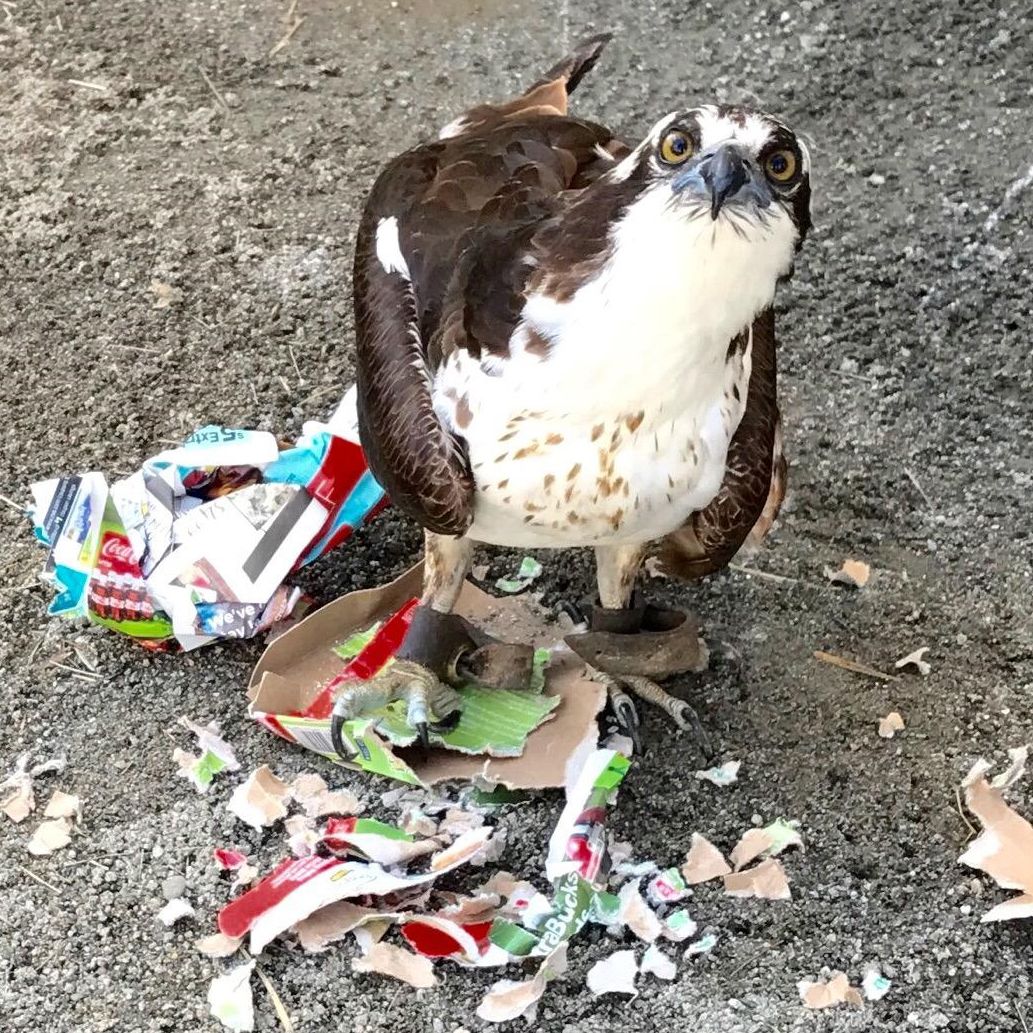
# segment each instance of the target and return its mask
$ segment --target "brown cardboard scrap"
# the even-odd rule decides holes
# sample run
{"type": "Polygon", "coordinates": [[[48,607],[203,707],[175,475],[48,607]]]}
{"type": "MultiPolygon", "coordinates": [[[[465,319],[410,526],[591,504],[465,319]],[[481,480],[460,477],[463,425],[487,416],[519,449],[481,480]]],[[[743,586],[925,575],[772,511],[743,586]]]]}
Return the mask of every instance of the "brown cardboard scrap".
{"type": "Polygon", "coordinates": [[[60,790],[55,790],[47,804],[44,810],[44,817],[51,818],[67,818],[77,822],[81,820],[82,814],[82,806],[80,798],[76,795],[64,793],[60,790]]]}
{"type": "Polygon", "coordinates": [[[689,885],[694,885],[727,875],[732,870],[719,850],[703,836],[693,832],[690,849],[681,870],[684,878],[689,885]]]}
{"type": "Polygon", "coordinates": [[[639,940],[651,944],[659,938],[663,930],[663,924],[646,902],[640,891],[640,880],[634,879],[625,884],[618,893],[619,905],[617,922],[625,925],[639,940]]]}
{"type": "Polygon", "coordinates": [[[900,713],[896,711],[892,711],[885,716],[879,719],[878,728],[878,734],[880,738],[892,739],[897,732],[905,729],[905,723],[900,713]]]}
{"type": "Polygon", "coordinates": [[[752,828],[743,835],[731,852],[730,857],[734,870],[738,871],[761,855],[772,856],[779,854],[789,847],[803,847],[803,841],[795,824],[780,819],[762,828],[752,828]]]}
{"type": "Polygon", "coordinates": [[[1002,888],[1023,891],[1019,894],[996,906],[981,917],[984,923],[1033,916],[1033,825],[1006,804],[1002,790],[1020,775],[1026,759],[1025,748],[1011,751],[1012,763],[1008,770],[991,783],[985,778],[990,766],[985,760],[976,763],[963,783],[966,804],[984,829],[960,856],[960,863],[982,870],[991,876],[1002,888]]]}
{"type": "Polygon", "coordinates": [[[243,938],[229,936],[220,932],[197,939],[194,946],[203,955],[213,958],[226,958],[235,954],[243,942],[243,938]]]}
{"type": "Polygon", "coordinates": [[[853,559],[846,559],[839,570],[834,570],[829,567],[825,567],[824,572],[825,576],[832,582],[846,585],[850,587],[859,589],[864,587],[870,579],[870,566],[865,562],[853,559]]]}
{"type": "Polygon", "coordinates": [[[195,909],[184,897],[177,897],[167,902],[158,913],[157,918],[167,927],[171,927],[179,920],[195,916],[195,909]]]}
{"type": "Polygon", "coordinates": [[[35,856],[47,856],[68,845],[71,839],[72,823],[68,818],[62,817],[43,821],[36,830],[27,845],[28,852],[35,856]]]}
{"type": "Polygon", "coordinates": [[[256,829],[270,825],[287,816],[287,802],[290,792],[287,784],[274,775],[267,765],[263,765],[250,774],[247,779],[234,790],[227,806],[228,810],[242,821],[256,829]]]}
{"type": "Polygon", "coordinates": [[[855,1007],[863,1008],[864,1004],[861,993],[855,988],[850,986],[848,978],[845,973],[837,971],[833,973],[827,982],[817,981],[799,981],[798,988],[804,1007],[811,1009],[822,1009],[845,1003],[855,1007]]]}
{"type": "Polygon", "coordinates": [[[331,790],[325,780],[316,773],[302,773],[295,777],[289,788],[291,798],[302,807],[306,815],[313,818],[331,815],[348,816],[360,814],[364,807],[355,794],[346,789],[331,790]]]}
{"type": "Polygon", "coordinates": [[[316,911],[292,927],[303,949],[309,952],[320,952],[326,950],[329,945],[346,937],[349,932],[370,921],[384,917],[382,913],[374,909],[360,906],[346,900],[342,900],[316,911]]]}
{"type": "Polygon", "coordinates": [[[677,967],[675,962],[661,951],[654,943],[646,949],[639,969],[642,974],[653,974],[656,978],[666,981],[673,980],[677,973],[677,967]]]}
{"type": "Polygon", "coordinates": [[[767,850],[771,844],[771,837],[763,828],[751,828],[741,838],[731,852],[730,859],[734,870],[738,871],[767,850]]]}
{"type": "Polygon", "coordinates": [[[519,982],[507,979],[496,982],[478,1006],[476,1014],[485,1021],[499,1023],[514,1020],[521,1017],[532,1019],[538,1002],[541,998],[550,979],[558,978],[566,971],[567,963],[566,959],[567,943],[563,942],[544,959],[534,977],[528,980],[519,982]]]}
{"type": "Polygon", "coordinates": [[[920,647],[907,655],[896,661],[894,665],[895,669],[901,669],[912,667],[916,670],[923,676],[929,675],[931,671],[931,666],[924,658],[925,654],[929,651],[929,647],[920,647]]]}
{"type": "Polygon", "coordinates": [[[786,873],[780,862],[773,858],[768,858],[752,868],[746,870],[724,875],[724,886],[726,895],[740,897],[753,897],[772,900],[791,899],[791,893],[786,873]]]}
{"type": "Polygon", "coordinates": [[[352,960],[352,969],[357,972],[366,973],[375,973],[399,980],[417,988],[429,988],[438,984],[431,961],[427,958],[407,951],[394,945],[382,942],[377,942],[371,946],[368,952],[363,956],[352,960]]]}
{"type": "MultiPolygon", "coordinates": [[[[477,778],[512,789],[539,789],[565,786],[568,772],[598,743],[596,717],[606,703],[605,686],[586,677],[583,663],[567,651],[555,654],[547,672],[546,694],[560,696],[561,704],[529,736],[522,756],[503,758],[468,755],[444,749],[395,748],[394,752],[425,786],[450,780],[472,781],[477,778]]],[[[351,593],[331,602],[295,625],[269,646],[254,669],[247,695],[251,714],[290,715],[303,711],[341,669],[342,661],[333,649],[356,631],[366,628],[422,592],[422,565],[417,565],[384,587],[351,593]]],[[[467,582],[461,593],[456,610],[477,625],[503,640],[545,647],[554,644],[557,636],[529,595],[496,599],[467,582]]]]}
{"type": "Polygon", "coordinates": [[[621,993],[637,997],[638,991],[634,985],[639,969],[637,958],[634,950],[620,950],[595,963],[588,971],[586,981],[588,988],[594,996],[612,993],[621,993]]]}

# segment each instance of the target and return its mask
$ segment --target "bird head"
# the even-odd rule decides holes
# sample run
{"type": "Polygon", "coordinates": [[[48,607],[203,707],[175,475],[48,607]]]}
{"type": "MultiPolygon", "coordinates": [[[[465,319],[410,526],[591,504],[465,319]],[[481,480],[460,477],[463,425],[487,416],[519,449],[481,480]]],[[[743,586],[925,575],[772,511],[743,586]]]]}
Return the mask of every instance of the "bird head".
{"type": "Polygon", "coordinates": [[[773,229],[790,230],[795,248],[800,246],[810,227],[810,159],[806,147],[789,126],[769,114],[740,107],[710,105],[671,113],[656,123],[643,142],[614,169],[615,176],[637,180],[638,189],[648,192],[659,191],[669,199],[668,209],[693,219],[728,224],[736,233],[761,236],[773,229]]]}

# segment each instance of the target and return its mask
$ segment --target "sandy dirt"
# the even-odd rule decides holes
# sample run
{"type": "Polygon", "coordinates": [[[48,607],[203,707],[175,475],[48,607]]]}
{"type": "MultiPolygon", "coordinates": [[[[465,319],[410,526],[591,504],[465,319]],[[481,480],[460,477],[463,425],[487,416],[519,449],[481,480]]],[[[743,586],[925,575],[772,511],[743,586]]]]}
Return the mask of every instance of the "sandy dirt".
{"type": "MultiPolygon", "coordinates": [[[[0,403],[4,421],[0,493],[20,503],[30,481],[62,471],[130,472],[144,458],[208,420],[293,434],[306,416],[324,414],[351,379],[350,251],[364,193],[380,165],[480,99],[505,95],[535,76],[579,36],[609,28],[617,39],[577,98],[577,109],[636,138],[662,113],[703,100],[755,101],[782,114],[813,141],[816,228],[780,301],[781,381],[792,474],[789,501],[765,549],[733,569],[690,589],[653,580],[649,591],[700,613],[714,657],[709,672],[681,681],[726,756],[744,762],[739,783],[723,790],[696,782],[689,747],[653,713],[645,717],[651,749],[628,778],[612,826],[646,858],[675,862],[698,830],[727,850],[755,817],[799,819],[808,851],[788,857],[792,902],[733,901],[704,886],[691,902],[697,920],[720,937],[710,956],[680,963],[675,983],[645,982],[637,1000],[589,997],[583,973],[616,944],[592,934],[571,947],[572,973],[543,1000],[538,1027],[547,1033],[684,1029],[712,1033],[873,1030],[1023,1031],[1029,1021],[1031,924],[979,925],[1002,891],[955,862],[969,832],[955,805],[955,787],[974,759],[1029,740],[1033,660],[1033,553],[1028,516],[1033,473],[1033,377],[1026,323],[1033,286],[1030,12],[1025,4],[948,0],[866,6],[843,3],[525,2],[299,2],[303,23],[281,50],[287,3],[0,0],[0,403]],[[894,981],[889,996],[859,1013],[802,1011],[795,984],[831,966],[858,978],[873,961],[894,981]],[[821,648],[882,668],[925,644],[933,673],[880,683],[815,662],[821,648]],[[860,593],[829,586],[821,571],[850,555],[869,561],[874,576],[860,593]],[[876,720],[892,708],[904,714],[908,729],[890,742],[876,737],[876,720]],[[182,292],[175,305],[156,309],[152,279],[182,292]]],[[[233,777],[202,798],[172,772],[177,716],[220,720],[247,767],[266,761],[282,773],[313,766],[309,758],[246,722],[242,693],[259,644],[220,645],[185,657],[152,656],[108,633],[90,634],[104,679],[92,686],[46,664],[83,630],[47,621],[38,550],[20,513],[0,505],[0,763],[26,749],[68,756],[68,771],[49,784],[82,794],[86,820],[72,847],[44,861],[25,854],[26,826],[0,825],[0,1028],[30,1031],[212,1031],[204,996],[215,967],[191,947],[226,894],[209,860],[213,844],[241,846],[269,863],[283,852],[279,835],[251,833],[224,810],[233,777]],[[183,874],[200,917],[169,932],[155,921],[165,879],[183,874]]],[[[442,987],[423,993],[350,970],[351,947],[307,957],[275,943],[261,960],[300,1031],[478,1030],[473,1007],[496,975],[447,969],[442,987]]],[[[418,555],[417,529],[389,513],[311,571],[306,584],[323,598],[383,581],[418,555]]],[[[538,873],[559,797],[508,813],[510,869],[538,873]]],[[[587,555],[546,556],[545,601],[591,591],[587,555]]],[[[383,786],[343,777],[376,811],[383,786]]],[[[257,982],[258,1030],[279,1028],[257,982]]],[[[493,575],[511,568],[512,556],[492,554],[493,575]]]]}

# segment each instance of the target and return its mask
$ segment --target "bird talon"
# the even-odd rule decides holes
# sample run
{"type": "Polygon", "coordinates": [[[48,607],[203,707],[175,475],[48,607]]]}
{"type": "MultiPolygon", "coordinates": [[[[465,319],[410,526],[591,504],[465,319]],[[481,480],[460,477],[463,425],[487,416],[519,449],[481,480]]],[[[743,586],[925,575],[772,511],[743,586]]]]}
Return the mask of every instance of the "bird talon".
{"type": "Polygon", "coordinates": [[[415,724],[418,740],[422,748],[426,750],[430,748],[430,738],[429,734],[430,728],[428,722],[423,721],[415,724]]]}

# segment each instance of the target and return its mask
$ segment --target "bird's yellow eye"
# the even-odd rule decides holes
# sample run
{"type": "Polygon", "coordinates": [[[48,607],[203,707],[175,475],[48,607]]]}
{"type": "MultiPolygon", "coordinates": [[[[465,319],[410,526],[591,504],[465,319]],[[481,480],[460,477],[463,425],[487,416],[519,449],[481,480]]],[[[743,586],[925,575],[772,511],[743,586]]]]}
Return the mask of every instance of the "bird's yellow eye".
{"type": "Polygon", "coordinates": [[[768,156],[765,162],[765,169],[769,178],[777,183],[785,183],[789,181],[795,176],[797,169],[797,160],[795,155],[791,150],[783,149],[775,152],[768,156]]]}
{"type": "Polygon", "coordinates": [[[677,165],[682,163],[692,156],[694,149],[693,141],[689,135],[683,131],[675,129],[668,132],[663,138],[660,145],[659,154],[664,162],[671,165],[677,165]]]}

